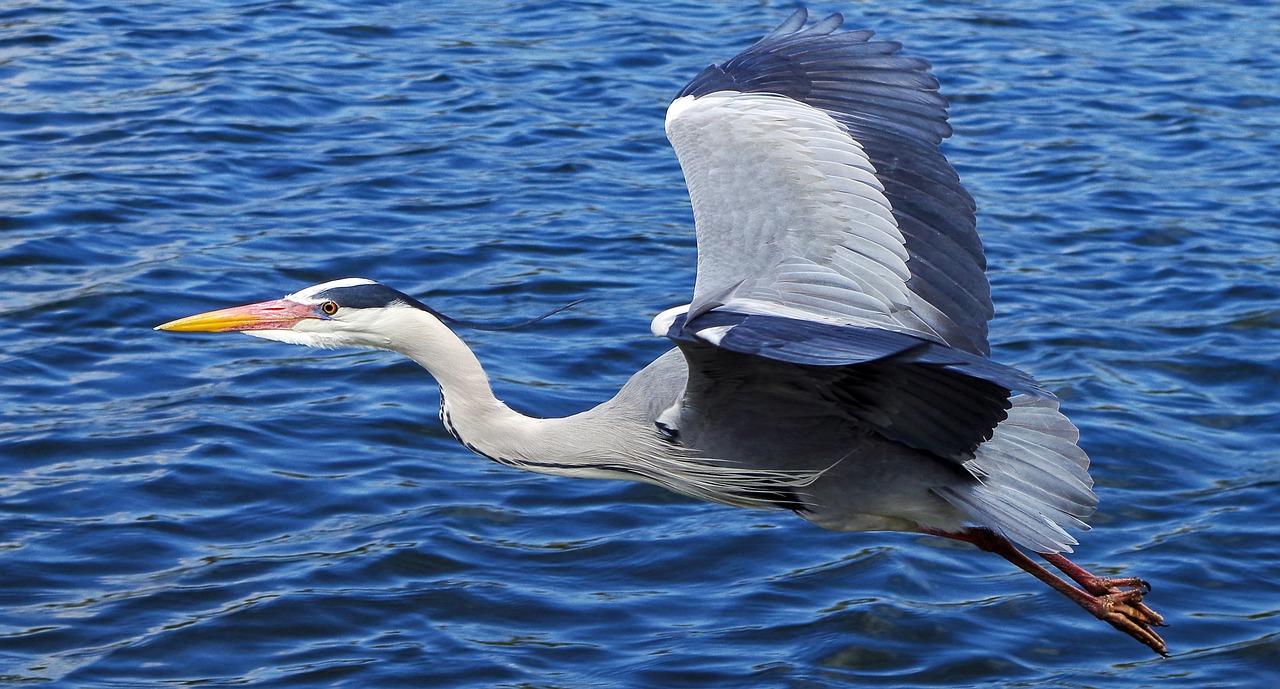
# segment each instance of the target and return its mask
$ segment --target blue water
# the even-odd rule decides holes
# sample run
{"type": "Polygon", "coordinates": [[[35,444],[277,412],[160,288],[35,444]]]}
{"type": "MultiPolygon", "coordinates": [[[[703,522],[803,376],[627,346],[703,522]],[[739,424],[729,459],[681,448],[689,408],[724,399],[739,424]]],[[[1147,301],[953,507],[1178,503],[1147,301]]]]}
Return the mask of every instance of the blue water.
{"type": "Polygon", "coordinates": [[[1085,566],[1149,578],[1173,658],[1161,660],[997,558],[926,536],[827,533],[787,514],[705,505],[641,485],[542,478],[471,457],[438,426],[434,382],[412,364],[385,353],[305,350],[241,337],[158,334],[151,325],[198,311],[279,296],[315,282],[352,275],[375,277],[458,317],[507,321],[586,297],[573,311],[517,332],[465,332],[506,400],[542,414],[566,414],[598,403],[665,346],[646,334],[650,317],[691,293],[694,247],[686,195],[661,127],[666,101],[703,65],[729,57],[789,14],[791,3],[314,1],[95,2],[8,0],[0,15],[0,683],[90,687],[186,686],[321,687],[1273,687],[1280,673],[1280,3],[1146,1],[820,3],[932,60],[954,108],[948,152],[979,204],[998,313],[991,332],[996,356],[1045,380],[1081,428],[1102,503],[1077,557],[1085,566]]]}

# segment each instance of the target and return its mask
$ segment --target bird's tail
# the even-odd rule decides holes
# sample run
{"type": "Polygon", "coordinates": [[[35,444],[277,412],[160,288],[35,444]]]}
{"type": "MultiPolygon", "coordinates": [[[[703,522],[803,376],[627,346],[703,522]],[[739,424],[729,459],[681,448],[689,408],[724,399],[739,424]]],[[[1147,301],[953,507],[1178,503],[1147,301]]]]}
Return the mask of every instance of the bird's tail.
{"type": "Polygon", "coordinates": [[[1079,431],[1059,410],[1057,399],[1018,394],[1012,398],[1008,418],[997,426],[991,439],[981,445],[965,466],[979,481],[968,487],[938,489],[942,497],[971,515],[976,523],[998,530],[1011,540],[1033,551],[1043,553],[1070,552],[1078,542],[1065,531],[1066,527],[1087,530],[1088,526],[1080,520],[1095,512],[1097,501],[1088,472],[1089,459],[1077,443],[1079,431]]]}

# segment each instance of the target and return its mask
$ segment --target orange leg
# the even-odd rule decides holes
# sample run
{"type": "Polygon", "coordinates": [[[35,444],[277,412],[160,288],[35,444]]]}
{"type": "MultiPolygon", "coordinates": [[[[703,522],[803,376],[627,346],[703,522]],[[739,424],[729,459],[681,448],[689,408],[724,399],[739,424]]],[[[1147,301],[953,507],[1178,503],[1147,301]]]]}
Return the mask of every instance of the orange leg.
{"type": "Polygon", "coordinates": [[[1141,602],[1151,587],[1148,583],[1136,577],[1116,578],[1098,577],[1076,565],[1061,554],[1039,554],[1048,562],[1082,587],[1078,588],[1032,560],[1019,550],[1006,538],[987,528],[974,527],[957,532],[929,530],[925,533],[970,543],[985,551],[997,554],[1061,593],[1095,616],[1147,646],[1162,656],[1169,656],[1163,639],[1150,627],[1164,625],[1163,618],[1141,602]]]}

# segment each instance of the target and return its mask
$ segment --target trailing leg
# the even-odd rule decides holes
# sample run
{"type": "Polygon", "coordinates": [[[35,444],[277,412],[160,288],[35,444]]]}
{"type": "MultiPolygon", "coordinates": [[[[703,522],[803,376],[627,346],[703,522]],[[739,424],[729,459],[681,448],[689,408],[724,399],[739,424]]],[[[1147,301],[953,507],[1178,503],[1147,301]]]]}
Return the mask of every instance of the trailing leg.
{"type": "Polygon", "coordinates": [[[987,528],[974,527],[955,532],[948,532],[932,530],[927,533],[970,543],[985,551],[999,555],[1070,599],[1095,616],[1147,646],[1162,656],[1168,655],[1164,640],[1150,627],[1163,625],[1163,618],[1142,603],[1143,596],[1150,590],[1150,584],[1138,578],[1108,578],[1095,576],[1075,564],[1060,554],[1041,554],[1044,559],[1084,588],[1079,588],[1064,580],[1031,559],[1006,538],[987,528]]]}

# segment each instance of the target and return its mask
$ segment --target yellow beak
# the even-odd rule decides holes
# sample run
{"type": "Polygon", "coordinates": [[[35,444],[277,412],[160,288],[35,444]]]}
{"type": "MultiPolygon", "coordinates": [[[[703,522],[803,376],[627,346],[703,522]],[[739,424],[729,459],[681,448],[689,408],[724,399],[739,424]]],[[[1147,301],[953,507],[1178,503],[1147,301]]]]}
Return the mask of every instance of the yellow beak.
{"type": "Polygon", "coordinates": [[[207,312],[171,321],[155,327],[156,330],[183,332],[219,332],[278,329],[289,329],[302,320],[310,318],[325,318],[315,306],[280,299],[207,312]]]}

